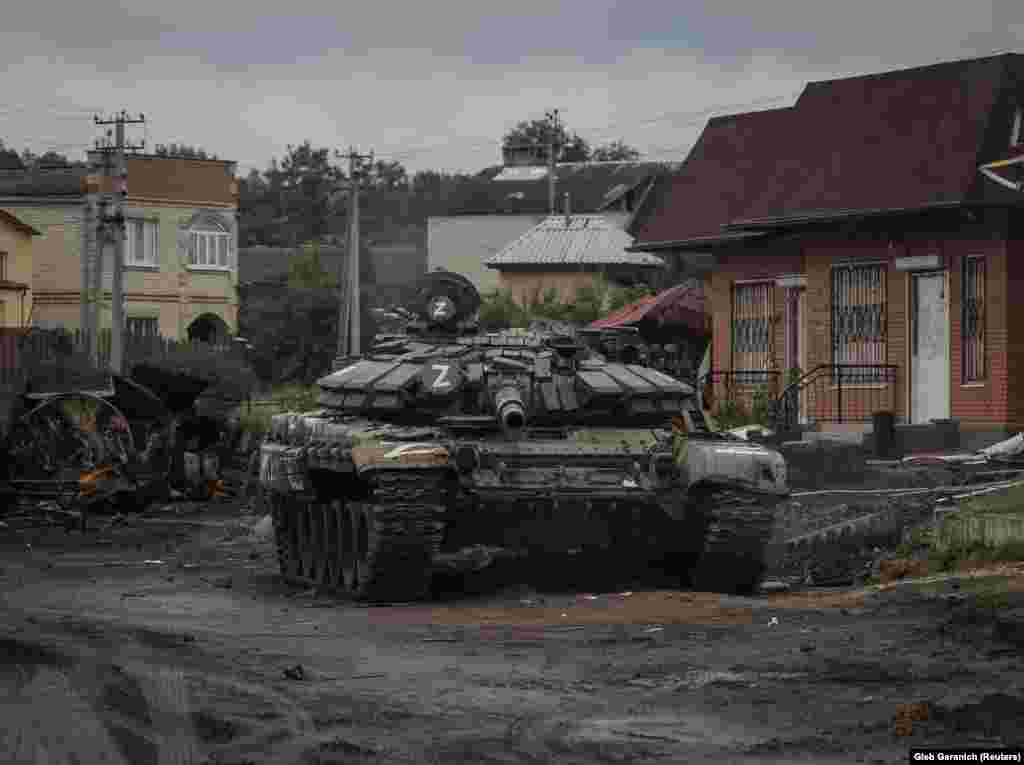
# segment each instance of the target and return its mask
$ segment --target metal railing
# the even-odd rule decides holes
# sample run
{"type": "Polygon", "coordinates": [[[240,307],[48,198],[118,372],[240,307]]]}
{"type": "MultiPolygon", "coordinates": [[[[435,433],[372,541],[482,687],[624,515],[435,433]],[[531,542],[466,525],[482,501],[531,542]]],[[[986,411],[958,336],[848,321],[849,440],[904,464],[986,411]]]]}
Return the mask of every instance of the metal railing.
{"type": "Polygon", "coordinates": [[[716,411],[730,410],[733,414],[744,413],[753,418],[760,411],[768,420],[765,424],[776,430],[790,430],[802,425],[824,422],[835,423],[869,422],[876,411],[895,411],[898,373],[898,366],[889,364],[823,364],[787,383],[783,383],[783,373],[775,370],[713,370],[700,378],[697,382],[703,391],[710,384],[713,406],[716,411]]]}
{"type": "Polygon", "coordinates": [[[799,425],[819,422],[842,423],[868,422],[877,411],[895,411],[898,366],[890,364],[824,364],[816,367],[785,387],[774,400],[772,412],[773,427],[780,430],[793,429],[799,425]]]}

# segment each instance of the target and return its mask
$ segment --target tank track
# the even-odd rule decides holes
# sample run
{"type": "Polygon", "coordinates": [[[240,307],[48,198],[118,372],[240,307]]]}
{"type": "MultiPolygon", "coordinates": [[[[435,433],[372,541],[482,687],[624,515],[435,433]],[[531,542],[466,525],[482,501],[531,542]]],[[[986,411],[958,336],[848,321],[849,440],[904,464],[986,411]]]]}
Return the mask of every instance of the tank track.
{"type": "Polygon", "coordinates": [[[439,551],[444,531],[444,492],[447,475],[445,471],[407,470],[377,470],[373,476],[372,502],[352,504],[353,511],[360,516],[355,525],[357,539],[356,574],[350,593],[357,599],[369,601],[406,601],[421,600],[429,596],[434,559],[439,551]]]}
{"type": "Polygon", "coordinates": [[[705,494],[697,504],[706,522],[703,549],[689,575],[691,586],[698,590],[742,595],[753,594],[759,588],[766,566],[766,556],[774,531],[778,499],[740,490],[721,489],[705,494]]]}
{"type": "Polygon", "coordinates": [[[288,584],[311,587],[370,602],[403,602],[423,599],[429,596],[434,559],[440,547],[444,530],[444,471],[414,470],[381,470],[372,475],[372,492],[368,501],[346,503],[338,499],[325,503],[307,495],[271,493],[268,498],[274,523],[276,553],[281,576],[288,584]]]}

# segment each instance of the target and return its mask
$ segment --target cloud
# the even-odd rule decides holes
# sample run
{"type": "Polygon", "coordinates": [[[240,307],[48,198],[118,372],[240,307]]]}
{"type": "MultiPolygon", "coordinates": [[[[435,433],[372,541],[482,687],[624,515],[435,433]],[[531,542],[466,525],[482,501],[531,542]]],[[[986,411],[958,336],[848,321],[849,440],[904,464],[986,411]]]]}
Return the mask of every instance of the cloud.
{"type": "Polygon", "coordinates": [[[243,5],[182,0],[174,2],[97,0],[87,5],[35,0],[5,18],[0,39],[6,105],[0,105],[0,138],[10,145],[79,152],[98,134],[90,118],[94,110],[126,109],[147,114],[148,126],[131,134],[155,142],[179,141],[199,145],[248,167],[260,167],[303,139],[342,150],[352,145],[403,160],[407,167],[476,170],[499,161],[499,136],[516,122],[560,107],[567,126],[595,142],[621,138],[661,158],[682,158],[714,107],[733,112],[790,103],[808,80],[903,67],[1021,47],[1024,7],[1018,0],[863,0],[859,3],[806,0],[747,1],[649,0],[643,3],[608,0],[520,0],[515,4],[464,0],[344,2],[294,0],[286,5],[254,0],[243,5]]]}

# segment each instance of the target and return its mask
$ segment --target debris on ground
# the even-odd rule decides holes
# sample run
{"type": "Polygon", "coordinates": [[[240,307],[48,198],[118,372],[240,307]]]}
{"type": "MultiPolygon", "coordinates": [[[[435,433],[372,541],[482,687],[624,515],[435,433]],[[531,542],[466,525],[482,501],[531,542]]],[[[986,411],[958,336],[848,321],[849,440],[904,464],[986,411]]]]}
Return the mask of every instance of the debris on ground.
{"type": "Polygon", "coordinates": [[[273,523],[273,519],[271,515],[267,514],[252,527],[252,533],[255,538],[262,541],[272,539],[274,530],[273,523]]]}

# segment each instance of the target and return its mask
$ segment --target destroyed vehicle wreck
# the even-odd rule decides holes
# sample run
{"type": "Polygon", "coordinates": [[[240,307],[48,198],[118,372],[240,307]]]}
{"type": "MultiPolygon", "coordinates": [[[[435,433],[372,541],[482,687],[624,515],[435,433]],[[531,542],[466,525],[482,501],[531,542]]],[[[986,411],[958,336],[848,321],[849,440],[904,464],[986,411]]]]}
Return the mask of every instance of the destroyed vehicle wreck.
{"type": "Polygon", "coordinates": [[[169,500],[173,489],[182,490],[192,497],[204,499],[220,492],[220,451],[231,433],[225,411],[238,406],[244,392],[233,383],[224,383],[217,374],[203,373],[179,363],[149,362],[133,365],[131,377],[72,368],[66,363],[37,364],[13,406],[10,429],[0,446],[0,493],[8,507],[44,502],[83,522],[88,513],[141,511],[154,502],[169,500]]]}

